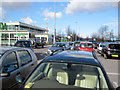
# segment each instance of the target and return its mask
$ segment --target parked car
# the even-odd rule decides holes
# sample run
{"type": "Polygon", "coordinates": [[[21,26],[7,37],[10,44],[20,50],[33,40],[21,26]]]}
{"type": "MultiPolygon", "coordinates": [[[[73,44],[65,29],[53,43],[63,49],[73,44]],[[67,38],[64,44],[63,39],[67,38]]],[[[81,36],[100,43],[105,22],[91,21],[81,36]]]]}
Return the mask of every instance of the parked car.
{"type": "Polygon", "coordinates": [[[69,50],[70,49],[69,44],[70,43],[64,42],[57,42],[51,46],[48,50],[48,53],[49,55],[53,53],[53,52],[60,51],[69,50]]]}
{"type": "Polygon", "coordinates": [[[91,42],[83,41],[82,43],[81,41],[79,48],[78,46],[78,50],[83,51],[93,51],[94,47],[93,48],[93,43],[91,42]]]}
{"type": "Polygon", "coordinates": [[[42,40],[37,38],[30,38],[32,39],[28,39],[32,41],[35,48],[38,48],[40,45],[43,49],[45,45],[47,43],[42,40]]]}
{"type": "Polygon", "coordinates": [[[30,40],[18,40],[15,44],[14,46],[17,47],[22,47],[31,49],[33,51],[34,46],[32,44],[30,40]]]}
{"type": "Polygon", "coordinates": [[[69,42],[70,51],[71,50],[73,50],[74,46],[74,42],[69,42]]]}
{"type": "Polygon", "coordinates": [[[24,48],[10,47],[0,47],[0,85],[2,85],[2,87],[0,87],[0,88],[5,89],[10,89],[16,87],[17,87],[16,76],[17,78],[20,74],[23,78],[27,78],[26,77],[37,64],[37,59],[34,53],[31,49],[24,48]]]}
{"type": "Polygon", "coordinates": [[[95,40],[90,40],[88,41],[93,43],[93,47],[96,49],[97,49],[97,45],[98,46],[100,42],[94,41],[95,40]]]}
{"type": "Polygon", "coordinates": [[[101,52],[103,48],[104,47],[105,47],[104,43],[100,43],[97,48],[97,52],[101,54],[101,52]]]}
{"type": "Polygon", "coordinates": [[[73,46],[74,50],[78,50],[78,48],[80,44],[81,41],[75,41],[74,44],[74,48],[73,46]]]}
{"type": "MultiPolygon", "coordinates": [[[[53,55],[46,58],[41,62],[37,66],[31,73],[27,78],[22,84],[20,87],[20,89],[24,89],[23,90],[27,88],[33,89],[34,88],[80,88],[81,90],[88,89],[105,89],[112,90],[113,88],[113,87],[98,57],[95,53],[95,52],[76,51],[75,51],[64,51],[53,55]]],[[[18,82],[21,81],[21,76],[18,80],[18,82]]]]}
{"type": "Polygon", "coordinates": [[[105,48],[104,46],[101,52],[101,56],[102,54],[106,60],[108,58],[115,57],[120,58],[120,44],[119,43],[109,42],[107,43],[105,43],[105,48]]]}

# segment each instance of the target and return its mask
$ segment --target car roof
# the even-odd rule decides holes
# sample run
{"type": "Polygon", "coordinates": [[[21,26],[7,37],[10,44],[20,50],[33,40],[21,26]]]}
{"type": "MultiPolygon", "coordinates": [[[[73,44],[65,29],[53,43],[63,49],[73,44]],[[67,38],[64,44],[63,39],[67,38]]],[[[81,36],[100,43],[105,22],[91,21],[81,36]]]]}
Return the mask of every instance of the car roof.
{"type": "Polygon", "coordinates": [[[120,44],[120,43],[116,42],[106,42],[103,44],[120,44]]]}
{"type": "Polygon", "coordinates": [[[55,62],[62,62],[77,63],[87,64],[94,65],[98,65],[99,67],[99,63],[98,62],[94,57],[92,53],[93,52],[81,51],[65,51],[61,52],[52,56],[47,57],[44,61],[44,62],[48,61],[46,62],[50,61],[55,62]]]}
{"type": "Polygon", "coordinates": [[[16,42],[21,41],[31,41],[29,40],[19,40],[16,42]]]}
{"type": "Polygon", "coordinates": [[[92,45],[92,42],[86,41],[81,41],[81,43],[91,43],[92,45]]]}
{"type": "Polygon", "coordinates": [[[21,49],[19,50],[23,49],[25,49],[29,50],[26,48],[14,47],[0,47],[0,53],[2,54],[6,52],[7,51],[12,50],[16,50],[21,49]]]}

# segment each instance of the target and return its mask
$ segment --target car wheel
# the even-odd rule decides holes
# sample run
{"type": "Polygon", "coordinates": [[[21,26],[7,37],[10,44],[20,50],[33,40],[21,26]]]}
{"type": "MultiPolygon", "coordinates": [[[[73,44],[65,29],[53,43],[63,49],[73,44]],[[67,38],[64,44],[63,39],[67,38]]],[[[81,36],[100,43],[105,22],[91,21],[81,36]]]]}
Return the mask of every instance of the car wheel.
{"type": "Polygon", "coordinates": [[[104,58],[107,59],[108,59],[108,57],[105,53],[104,55],[104,58]]]}
{"type": "Polygon", "coordinates": [[[37,45],[34,47],[37,48],[37,45]]]}

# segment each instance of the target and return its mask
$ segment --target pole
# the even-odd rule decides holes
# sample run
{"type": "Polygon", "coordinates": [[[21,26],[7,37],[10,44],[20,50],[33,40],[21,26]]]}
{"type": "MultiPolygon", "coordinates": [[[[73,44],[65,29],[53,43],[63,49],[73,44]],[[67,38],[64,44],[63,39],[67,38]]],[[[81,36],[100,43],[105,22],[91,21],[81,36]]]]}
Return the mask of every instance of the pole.
{"type": "Polygon", "coordinates": [[[55,41],[56,35],[56,0],[55,0],[54,13],[54,42],[53,43],[57,42],[55,41]]]}
{"type": "Polygon", "coordinates": [[[75,41],[77,41],[77,24],[78,22],[76,20],[75,24],[76,22],[76,34],[75,41]]]}

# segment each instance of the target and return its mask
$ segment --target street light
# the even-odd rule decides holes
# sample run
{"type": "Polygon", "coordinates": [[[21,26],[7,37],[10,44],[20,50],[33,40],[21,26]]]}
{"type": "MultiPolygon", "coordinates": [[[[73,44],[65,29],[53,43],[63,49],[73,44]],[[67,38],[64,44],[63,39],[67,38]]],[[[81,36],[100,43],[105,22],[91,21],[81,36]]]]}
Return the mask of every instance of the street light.
{"type": "Polygon", "coordinates": [[[54,42],[52,43],[55,43],[56,33],[56,0],[55,0],[54,13],[54,42]]]}

